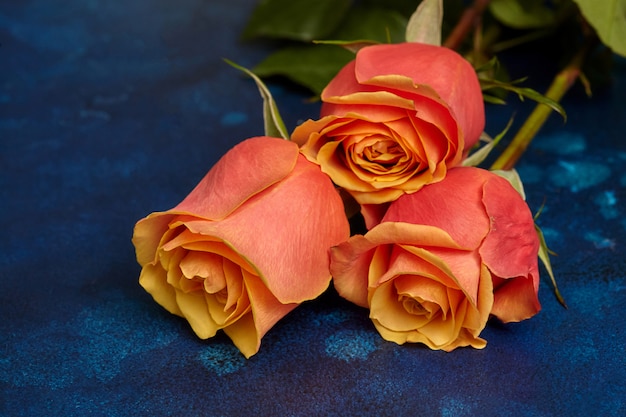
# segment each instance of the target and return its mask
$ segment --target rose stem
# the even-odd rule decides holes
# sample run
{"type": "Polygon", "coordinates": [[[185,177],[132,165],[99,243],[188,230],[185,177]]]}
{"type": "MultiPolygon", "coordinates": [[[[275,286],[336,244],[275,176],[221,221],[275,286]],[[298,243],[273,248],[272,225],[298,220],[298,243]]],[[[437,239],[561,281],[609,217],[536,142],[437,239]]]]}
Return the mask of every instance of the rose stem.
{"type": "MultiPolygon", "coordinates": [[[[539,130],[543,125],[552,111],[550,107],[544,104],[538,104],[521,127],[511,142],[489,169],[494,170],[507,170],[513,168],[539,130]]],[[[556,75],[544,96],[558,103],[574,83],[581,76],[581,67],[587,54],[596,42],[595,36],[589,36],[585,43],[572,59],[567,66],[556,75]]]]}
{"type": "Polygon", "coordinates": [[[490,0],[475,0],[472,5],[466,8],[461,17],[453,29],[442,45],[454,50],[457,50],[470,31],[472,30],[488,5],[490,0]]]}

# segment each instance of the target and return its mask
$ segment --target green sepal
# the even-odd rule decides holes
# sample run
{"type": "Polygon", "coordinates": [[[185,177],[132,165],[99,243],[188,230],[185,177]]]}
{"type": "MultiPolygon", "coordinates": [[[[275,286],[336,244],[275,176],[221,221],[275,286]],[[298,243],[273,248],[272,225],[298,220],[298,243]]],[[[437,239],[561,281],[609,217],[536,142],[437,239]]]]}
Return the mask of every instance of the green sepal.
{"type": "Polygon", "coordinates": [[[480,138],[481,142],[486,142],[486,145],[481,147],[470,155],[462,162],[462,166],[470,166],[472,167],[477,166],[484,161],[495,147],[507,133],[512,125],[513,121],[513,118],[511,118],[502,132],[501,132],[492,140],[484,131],[480,138]]]}
{"type": "Polygon", "coordinates": [[[515,190],[519,193],[523,200],[526,200],[526,197],[522,181],[516,169],[511,169],[509,170],[492,170],[491,172],[507,180],[515,190]]]}
{"type": "Polygon", "coordinates": [[[267,86],[262,82],[260,78],[251,71],[227,59],[223,59],[226,63],[250,76],[255,82],[263,99],[263,107],[264,131],[266,136],[282,138],[288,140],[290,139],[289,135],[280,114],[277,106],[267,86]]]}
{"type": "Polygon", "coordinates": [[[566,303],[558,288],[554,274],[551,267],[550,258],[550,253],[554,254],[547,246],[544,235],[539,226],[535,224],[535,228],[540,242],[540,246],[538,254],[539,258],[542,262],[551,280],[553,287],[554,294],[558,301],[564,308],[568,308],[566,303]]]}

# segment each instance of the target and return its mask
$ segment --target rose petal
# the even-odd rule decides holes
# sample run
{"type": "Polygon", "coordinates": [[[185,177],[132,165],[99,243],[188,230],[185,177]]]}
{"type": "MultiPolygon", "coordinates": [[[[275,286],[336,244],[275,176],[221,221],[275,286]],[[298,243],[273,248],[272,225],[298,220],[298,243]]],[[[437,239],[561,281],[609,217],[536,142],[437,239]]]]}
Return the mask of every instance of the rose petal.
{"type": "Polygon", "coordinates": [[[449,170],[445,180],[424,187],[417,193],[404,195],[391,204],[384,217],[382,222],[393,222],[397,221],[434,226],[445,230],[461,246],[468,249],[478,248],[489,229],[489,219],[482,203],[482,179],[480,169],[459,167],[449,170]]]}
{"type": "Polygon", "coordinates": [[[171,313],[182,317],[183,315],[176,301],[176,290],[166,282],[166,271],[159,266],[149,265],[145,265],[142,269],[140,274],[139,281],[140,285],[152,296],[155,301],[171,313]]]}
{"type": "Polygon", "coordinates": [[[385,222],[378,225],[371,229],[365,236],[359,235],[352,236],[346,241],[331,249],[331,271],[335,288],[341,296],[358,305],[366,307],[368,304],[367,295],[368,279],[371,267],[375,277],[379,280],[388,267],[390,251],[386,256],[379,252],[377,263],[373,261],[375,250],[383,251],[377,248],[386,245],[402,244],[420,246],[436,246],[452,248],[460,248],[449,235],[440,229],[429,226],[414,225],[406,223],[385,222]]]}
{"type": "Polygon", "coordinates": [[[505,280],[504,283],[495,290],[495,299],[491,313],[503,322],[516,322],[530,318],[539,312],[542,309],[537,296],[537,289],[532,283],[539,274],[535,273],[527,277],[519,277],[512,279],[505,280]]]}
{"type": "Polygon", "coordinates": [[[481,265],[481,269],[480,276],[477,302],[474,308],[468,310],[464,322],[464,328],[468,330],[472,336],[477,337],[484,328],[494,305],[494,292],[493,283],[491,278],[491,274],[486,266],[481,265]]]}
{"type": "Polygon", "coordinates": [[[436,280],[421,276],[404,275],[395,279],[394,284],[398,294],[412,298],[424,306],[429,305],[437,306],[427,311],[431,314],[436,311],[442,315],[442,319],[446,318],[448,310],[450,306],[447,294],[448,294],[447,287],[436,280]]]}
{"type": "Polygon", "coordinates": [[[283,179],[293,170],[298,154],[298,146],[282,139],[263,137],[256,137],[244,141],[235,146],[220,159],[187,197],[171,211],[176,212],[189,213],[212,220],[221,220],[251,197],[283,179]]]}
{"type": "Polygon", "coordinates": [[[380,223],[386,212],[389,206],[389,202],[384,204],[360,204],[361,212],[367,229],[370,230],[375,226],[380,223]]]}
{"type": "Polygon", "coordinates": [[[132,242],[135,247],[136,252],[137,262],[142,266],[156,261],[156,257],[157,249],[161,243],[165,233],[168,229],[168,224],[174,218],[173,214],[153,213],[138,221],[134,228],[132,242]]]}
{"type": "Polygon", "coordinates": [[[176,294],[176,301],[185,319],[187,320],[198,337],[202,339],[206,339],[214,336],[220,327],[212,318],[207,305],[204,293],[200,292],[186,293],[177,289],[176,294]]]}
{"type": "Polygon", "coordinates": [[[499,277],[504,278],[523,276],[527,276],[536,269],[539,246],[539,240],[535,230],[533,217],[527,205],[516,190],[504,179],[492,173],[489,180],[485,183],[483,201],[488,215],[491,220],[491,229],[485,240],[480,251],[484,261],[493,273],[499,277]]]}
{"type": "MultiPolygon", "coordinates": [[[[437,46],[418,43],[402,43],[396,44],[380,45],[362,48],[357,55],[353,68],[357,83],[370,83],[380,87],[397,88],[397,83],[379,76],[389,74],[400,74],[411,78],[415,84],[426,84],[434,90],[452,109],[465,135],[466,141],[465,145],[468,150],[478,139],[484,128],[485,120],[481,89],[475,71],[469,62],[452,50],[437,46]]],[[[337,82],[343,82],[347,84],[346,90],[353,86],[348,83],[349,79],[347,75],[337,82]]]]}
{"type": "Polygon", "coordinates": [[[333,284],[338,293],[347,300],[363,307],[368,307],[368,275],[370,267],[370,263],[374,253],[375,244],[364,237],[360,235],[355,235],[345,242],[331,248],[331,259],[330,270],[333,277],[333,284]]]}
{"type": "Polygon", "coordinates": [[[429,322],[427,316],[410,314],[398,301],[398,294],[395,290],[393,282],[387,282],[372,290],[370,297],[370,318],[376,321],[386,328],[398,332],[405,332],[420,329],[429,322]]]}
{"type": "Polygon", "coordinates": [[[240,351],[248,358],[258,352],[262,338],[272,326],[297,306],[297,304],[282,304],[271,294],[259,278],[244,271],[243,273],[251,308],[251,313],[244,316],[223,330],[231,339],[240,351]]]}
{"type": "Polygon", "coordinates": [[[196,233],[220,238],[255,267],[260,277],[274,295],[283,303],[287,304],[315,298],[327,288],[330,281],[328,249],[349,237],[349,226],[343,210],[342,200],[328,177],[321,172],[318,167],[300,156],[293,172],[278,185],[257,195],[240,208],[220,222],[199,222],[193,225],[196,233]],[[250,239],[251,235],[260,238],[271,232],[271,238],[264,239],[261,248],[258,239],[250,239]]]}

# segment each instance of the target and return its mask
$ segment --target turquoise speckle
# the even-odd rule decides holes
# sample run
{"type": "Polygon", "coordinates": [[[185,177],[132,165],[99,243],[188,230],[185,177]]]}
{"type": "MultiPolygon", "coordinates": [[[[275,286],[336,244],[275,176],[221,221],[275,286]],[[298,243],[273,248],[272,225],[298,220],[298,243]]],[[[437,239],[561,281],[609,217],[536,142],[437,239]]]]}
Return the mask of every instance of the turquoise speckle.
{"type": "Polygon", "coordinates": [[[577,192],[583,189],[589,188],[602,182],[609,178],[611,173],[608,167],[597,163],[587,162],[571,162],[560,160],[557,165],[550,168],[550,177],[553,183],[557,186],[569,188],[573,192],[577,192]]]}
{"type": "Polygon", "coordinates": [[[464,402],[464,401],[457,398],[449,397],[444,397],[441,401],[441,417],[449,417],[466,416],[473,415],[472,410],[473,406],[464,402]]]}
{"type": "Polygon", "coordinates": [[[230,112],[223,115],[220,121],[221,125],[226,126],[230,126],[237,125],[247,122],[248,118],[247,114],[240,112],[230,112]]]}
{"type": "Polygon", "coordinates": [[[555,134],[550,136],[544,136],[535,141],[534,147],[545,151],[563,155],[568,155],[583,152],[587,146],[585,138],[581,135],[569,132],[564,132],[559,134],[555,134]]]}
{"type": "Polygon", "coordinates": [[[378,348],[380,337],[377,333],[371,331],[357,330],[343,330],[334,334],[327,338],[325,351],[327,355],[347,362],[355,360],[365,360],[373,352],[378,348]]]}
{"type": "Polygon", "coordinates": [[[311,319],[314,324],[319,327],[331,325],[339,325],[354,318],[356,314],[340,310],[336,310],[334,311],[329,311],[319,312],[316,316],[311,319]]]}
{"type": "Polygon", "coordinates": [[[606,237],[596,232],[587,232],[584,236],[585,240],[592,242],[595,247],[599,249],[606,249],[604,248],[614,249],[615,245],[615,240],[606,237]]]}
{"type": "Polygon", "coordinates": [[[216,344],[208,347],[199,353],[198,358],[205,368],[210,371],[222,376],[235,372],[244,366],[246,362],[245,358],[237,348],[233,345],[220,344],[216,344]]]}
{"type": "Polygon", "coordinates": [[[53,321],[34,331],[25,338],[18,334],[4,335],[9,354],[7,361],[0,361],[0,381],[7,382],[9,378],[15,386],[46,386],[52,389],[62,389],[68,387],[81,377],[92,378],[102,383],[106,383],[121,373],[123,360],[133,355],[144,355],[156,348],[168,345],[177,335],[175,328],[163,322],[153,320],[137,305],[113,292],[110,300],[104,304],[84,309],[74,319],[67,323],[53,321]],[[61,345],[55,343],[60,334],[68,333],[66,339],[74,342],[61,345]],[[22,368],[18,378],[9,374],[11,367],[18,365],[22,368]]]}
{"type": "Polygon", "coordinates": [[[596,205],[599,206],[599,210],[602,215],[605,219],[613,219],[618,218],[620,214],[617,205],[617,198],[613,190],[607,190],[595,196],[594,200],[593,200],[596,205]]]}

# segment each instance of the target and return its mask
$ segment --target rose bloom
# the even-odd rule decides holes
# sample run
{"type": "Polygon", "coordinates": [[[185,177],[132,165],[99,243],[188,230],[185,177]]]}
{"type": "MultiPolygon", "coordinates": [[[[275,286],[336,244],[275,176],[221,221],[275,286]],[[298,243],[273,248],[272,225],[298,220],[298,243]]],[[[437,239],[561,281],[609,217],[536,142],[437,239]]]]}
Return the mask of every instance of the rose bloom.
{"type": "Polygon", "coordinates": [[[541,309],[537,296],[539,279],[537,262],[539,243],[532,216],[524,200],[508,181],[486,170],[460,167],[450,170],[443,181],[425,187],[417,193],[404,195],[391,204],[382,221],[363,236],[356,235],[331,250],[331,270],[337,291],[345,298],[370,310],[370,316],[376,328],[385,339],[398,343],[419,342],[433,349],[452,350],[460,346],[484,347],[486,343],[479,335],[491,313],[504,322],[518,321],[531,317],[541,309]]]}
{"type": "Polygon", "coordinates": [[[330,284],[329,248],[349,238],[349,228],[341,199],[329,178],[315,165],[304,158],[294,143],[276,138],[260,137],[246,140],[226,153],[185,199],[171,210],[151,214],[136,224],[133,239],[138,261],[141,266],[140,284],[156,301],[170,312],[185,318],[199,337],[204,339],[214,336],[221,328],[247,358],[258,352],[262,336],[280,319],[302,302],[318,297],[330,284]]]}
{"type": "Polygon", "coordinates": [[[458,165],[481,135],[485,122],[483,97],[476,73],[472,66],[457,53],[447,48],[417,43],[403,43],[368,46],[358,51],[356,58],[342,69],[322,92],[321,120],[307,120],[293,131],[292,140],[301,145],[301,152],[310,160],[320,165],[336,184],[345,189],[361,204],[378,204],[393,201],[403,194],[415,192],[427,184],[441,181],[445,176],[448,168],[458,165]]]}

